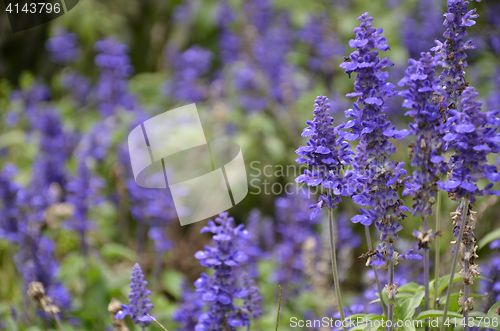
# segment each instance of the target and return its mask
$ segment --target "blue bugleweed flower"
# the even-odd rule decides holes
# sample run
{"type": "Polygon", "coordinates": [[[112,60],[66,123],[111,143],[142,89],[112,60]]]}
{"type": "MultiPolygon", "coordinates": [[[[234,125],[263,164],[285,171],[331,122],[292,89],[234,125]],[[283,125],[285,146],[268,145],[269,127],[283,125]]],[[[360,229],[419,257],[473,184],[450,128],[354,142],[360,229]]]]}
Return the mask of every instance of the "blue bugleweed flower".
{"type": "MultiPolygon", "coordinates": [[[[28,288],[30,283],[35,282],[41,282],[43,285],[48,296],[52,298],[55,305],[63,312],[71,311],[71,296],[62,283],[57,280],[59,265],[54,256],[55,243],[41,232],[41,223],[38,215],[43,213],[37,212],[43,205],[43,199],[39,196],[32,196],[27,189],[21,188],[18,192],[16,201],[19,208],[19,215],[17,219],[17,234],[18,250],[14,258],[18,270],[22,276],[24,281],[24,293],[28,288]]],[[[44,315],[45,318],[53,318],[53,316],[44,315]]]]}
{"type": "Polygon", "coordinates": [[[234,67],[232,77],[234,84],[235,91],[238,92],[239,98],[239,105],[248,111],[262,111],[269,105],[269,97],[265,91],[266,81],[257,66],[247,61],[241,61],[243,62],[234,67]]]}
{"type": "Polygon", "coordinates": [[[274,13],[274,8],[272,0],[251,0],[245,2],[245,12],[248,22],[255,27],[260,34],[262,34],[272,25],[274,13]]]}
{"type": "Polygon", "coordinates": [[[264,230],[265,221],[258,209],[252,209],[248,217],[246,228],[252,239],[250,241],[246,238],[237,238],[237,247],[245,247],[245,252],[248,258],[246,262],[246,271],[250,276],[255,278],[259,276],[258,267],[258,261],[265,259],[269,257],[269,253],[264,251],[262,240],[264,236],[264,230]]]}
{"type": "Polygon", "coordinates": [[[441,34],[442,28],[442,10],[440,1],[428,0],[423,0],[416,3],[416,4],[411,11],[411,15],[405,18],[401,31],[402,40],[409,53],[410,57],[416,59],[420,56],[421,52],[427,52],[434,44],[434,40],[441,34]]]}
{"type": "Polygon", "coordinates": [[[310,212],[306,204],[311,202],[306,193],[300,192],[275,199],[276,232],[280,233],[281,241],[275,246],[274,250],[276,269],[272,277],[272,281],[282,285],[286,290],[289,296],[298,294],[305,276],[304,271],[303,247],[306,240],[310,237],[316,238],[316,242],[320,241],[315,231],[316,226],[322,221],[320,217],[310,220],[310,212]]]}
{"type": "Polygon", "coordinates": [[[208,90],[208,86],[203,77],[210,70],[212,58],[212,53],[198,45],[194,45],[182,53],[169,54],[174,57],[168,61],[172,61],[173,69],[173,77],[168,80],[165,85],[165,92],[177,102],[198,102],[204,100],[207,96],[208,90]]]}
{"type": "MultiPolygon", "coordinates": [[[[477,94],[465,79],[466,58],[467,58],[466,50],[476,48],[471,39],[467,40],[467,28],[477,23],[472,19],[478,18],[475,9],[468,10],[469,1],[463,0],[449,0],[444,24],[448,28],[443,35],[446,39],[444,43],[436,41],[437,46],[433,48],[441,62],[443,69],[441,77],[443,103],[445,107],[448,132],[443,138],[446,142],[446,148],[454,152],[448,163],[451,169],[447,181],[438,183],[439,188],[448,191],[452,199],[470,197],[471,201],[475,201],[475,195],[484,195],[489,193],[498,194],[498,191],[489,191],[493,184],[489,184],[483,190],[479,189],[475,183],[480,178],[486,178],[493,183],[500,180],[496,167],[488,165],[486,157],[491,153],[498,153],[498,144],[500,135],[495,132],[499,123],[497,110],[487,113],[481,111],[482,103],[476,100],[477,94]]],[[[453,232],[458,233],[456,227],[453,232]]]]}
{"type": "Polygon", "coordinates": [[[299,90],[297,89],[294,74],[294,69],[291,63],[287,60],[287,56],[292,49],[293,36],[289,16],[284,12],[279,14],[274,21],[273,26],[268,29],[264,34],[256,38],[252,46],[252,55],[262,74],[268,80],[268,93],[271,98],[281,105],[291,104],[298,96],[299,90]]]}
{"type": "Polygon", "coordinates": [[[352,162],[350,146],[341,136],[344,123],[334,128],[333,123],[334,119],[330,115],[330,104],[328,98],[321,96],[317,96],[315,103],[315,108],[313,112],[314,117],[313,121],[307,121],[308,127],[303,130],[302,137],[311,137],[306,145],[298,148],[295,152],[300,156],[295,161],[300,164],[306,164],[311,170],[306,169],[303,174],[296,178],[296,182],[300,183],[304,183],[308,186],[315,186],[322,185],[323,187],[332,191],[333,195],[321,195],[317,204],[311,206],[312,211],[311,215],[311,219],[315,217],[320,210],[325,206],[334,210],[341,201],[341,195],[346,196],[351,194],[351,187],[346,183],[352,174],[343,175],[343,171],[344,167],[352,162]]]}
{"type": "Polygon", "coordinates": [[[183,284],[182,300],[177,310],[173,313],[172,318],[175,321],[181,324],[182,328],[177,331],[191,330],[195,330],[196,325],[198,324],[198,320],[200,316],[203,312],[204,303],[201,297],[201,293],[196,291],[191,290],[186,284],[183,284]]]}
{"type": "Polygon", "coordinates": [[[243,271],[241,277],[241,286],[243,290],[240,296],[243,301],[242,310],[250,316],[256,320],[262,313],[260,306],[262,299],[259,293],[259,290],[251,276],[243,271]]]}
{"type": "Polygon", "coordinates": [[[32,126],[36,124],[40,115],[45,109],[51,95],[50,89],[45,85],[35,81],[30,87],[19,90],[13,91],[9,97],[9,101],[13,106],[9,111],[6,117],[8,126],[13,126],[17,124],[19,120],[26,118],[32,126]],[[19,109],[15,106],[19,104],[19,109]]]}
{"type": "Polygon", "coordinates": [[[494,75],[492,85],[494,86],[493,90],[490,92],[488,98],[486,102],[487,108],[489,110],[499,110],[500,108],[500,69],[498,66],[494,75]]]}
{"type": "Polygon", "coordinates": [[[432,206],[435,201],[436,184],[446,171],[445,160],[441,155],[445,147],[443,137],[447,129],[445,122],[440,110],[440,102],[437,94],[440,90],[435,72],[436,64],[435,60],[430,53],[422,53],[419,60],[410,59],[404,78],[399,82],[399,86],[409,86],[398,94],[404,98],[403,107],[411,109],[404,115],[412,117],[412,121],[409,125],[411,133],[416,136],[416,142],[411,145],[411,165],[416,168],[411,179],[407,183],[404,194],[412,194],[414,199],[413,214],[428,215],[432,213],[432,206]]]}
{"type": "Polygon", "coordinates": [[[235,19],[235,14],[231,7],[226,1],[220,3],[218,7],[217,18],[218,25],[219,31],[219,38],[218,43],[220,51],[220,56],[224,65],[235,61],[238,59],[238,55],[240,51],[241,43],[239,36],[231,31],[231,26],[235,19]]]}
{"type": "Polygon", "coordinates": [[[202,266],[211,268],[215,270],[214,274],[210,277],[204,273],[195,282],[195,286],[205,302],[209,303],[208,311],[201,315],[195,329],[197,331],[235,331],[237,327],[250,325],[249,317],[257,309],[253,307],[251,312],[247,306],[239,307],[234,305],[234,300],[239,298],[244,299],[250,296],[249,290],[238,286],[240,280],[237,279],[239,267],[247,260],[247,255],[235,245],[237,237],[247,238],[251,237],[242,224],[234,227],[234,219],[226,212],[220,214],[214,221],[210,220],[207,225],[202,229],[200,233],[209,232],[213,234],[213,246],[205,246],[205,250],[196,252],[195,256],[202,266]]]}
{"type": "Polygon", "coordinates": [[[67,64],[76,61],[80,53],[78,38],[76,34],[68,32],[64,30],[60,30],[56,32],[55,36],[47,40],[45,44],[45,48],[49,51],[51,59],[54,63],[63,64],[67,64]]]}
{"type": "Polygon", "coordinates": [[[18,225],[19,211],[16,199],[17,199],[17,193],[21,187],[18,184],[14,182],[13,177],[17,172],[17,168],[12,164],[9,163],[4,166],[2,171],[0,174],[0,199],[1,203],[0,212],[0,238],[8,240],[10,242],[16,242],[19,240],[18,233],[18,225]]]}
{"type": "Polygon", "coordinates": [[[94,46],[95,51],[99,53],[94,60],[95,64],[100,68],[100,76],[97,85],[93,94],[98,104],[98,108],[102,115],[106,117],[111,115],[121,108],[128,110],[133,110],[136,106],[135,98],[131,95],[128,89],[128,79],[134,71],[133,67],[130,63],[130,59],[128,55],[128,47],[113,38],[108,38],[96,42],[94,46]]]}
{"type": "Polygon", "coordinates": [[[448,28],[443,35],[445,39],[444,44],[436,40],[436,46],[432,49],[440,59],[439,64],[444,68],[440,76],[443,92],[442,91],[444,105],[447,109],[448,105],[452,107],[458,102],[458,97],[467,85],[465,79],[465,68],[468,66],[466,60],[467,56],[465,52],[466,50],[475,48],[471,40],[466,40],[467,35],[466,28],[475,24],[474,19],[478,17],[475,10],[476,9],[468,10],[469,1],[463,0],[448,0],[448,12],[444,14],[445,19],[443,25],[448,28]]]}
{"type": "Polygon", "coordinates": [[[70,93],[77,103],[78,106],[82,106],[86,105],[90,96],[92,91],[92,87],[90,79],[84,76],[76,70],[72,70],[70,71],[66,71],[61,74],[61,85],[70,93]]]}
{"type": "Polygon", "coordinates": [[[129,296],[129,305],[122,305],[122,309],[114,317],[122,320],[125,316],[129,315],[136,325],[140,325],[142,327],[149,325],[152,320],[148,315],[150,315],[151,310],[154,306],[148,297],[152,293],[146,289],[147,281],[144,280],[144,276],[139,264],[136,263],[132,269],[132,274],[130,278],[131,282],[130,285],[131,290],[129,296]]]}
{"type": "Polygon", "coordinates": [[[84,255],[87,251],[86,235],[88,231],[94,229],[95,225],[89,218],[88,212],[90,207],[97,205],[100,201],[99,190],[105,186],[103,180],[95,175],[90,167],[91,160],[90,151],[83,151],[77,153],[77,159],[78,165],[76,175],[67,183],[67,188],[68,193],[66,201],[74,206],[74,213],[71,220],[62,225],[77,232],[79,236],[81,249],[84,255]]]}
{"type": "Polygon", "coordinates": [[[473,203],[476,197],[491,194],[500,195],[500,191],[490,190],[494,183],[500,181],[500,177],[496,165],[488,163],[487,156],[491,153],[499,153],[500,134],[496,131],[500,123],[500,119],[496,117],[500,111],[481,112],[482,103],[476,100],[478,93],[471,87],[467,87],[461,94],[459,98],[460,109],[450,109],[448,121],[449,131],[443,138],[449,148],[455,153],[450,157],[449,164],[451,168],[451,172],[447,181],[438,183],[438,187],[448,192],[454,198],[460,198],[469,196],[473,203]],[[476,184],[481,177],[491,182],[481,189],[476,184]]]}
{"type": "Polygon", "coordinates": [[[344,54],[345,50],[342,44],[337,39],[335,35],[331,29],[328,29],[328,19],[327,15],[320,15],[310,15],[310,16],[307,22],[297,34],[298,39],[311,47],[311,54],[308,59],[308,65],[310,69],[325,77],[328,81],[333,74],[334,68],[332,61],[334,57],[344,54]]]}
{"type": "Polygon", "coordinates": [[[344,126],[350,132],[344,132],[343,137],[348,141],[359,139],[353,164],[355,172],[353,182],[356,190],[352,200],[358,205],[371,206],[370,210],[360,209],[362,215],[357,215],[352,218],[353,222],[368,225],[374,224],[382,232],[381,241],[387,241],[387,245],[378,248],[379,252],[385,251],[385,258],[392,259],[393,254],[392,241],[397,238],[397,232],[402,229],[400,222],[406,216],[402,213],[409,210],[399,198],[397,191],[404,183],[407,175],[403,162],[394,162],[388,158],[395,153],[395,148],[388,138],[400,139],[409,134],[408,130],[397,131],[387,119],[387,112],[386,100],[396,93],[392,91],[394,85],[386,81],[389,75],[383,68],[393,65],[387,58],[379,59],[377,50],[385,51],[390,49],[386,39],[382,34],[383,30],[374,28],[370,22],[374,19],[366,13],[359,17],[361,25],[353,30],[357,37],[349,41],[349,45],[356,49],[345,62],[340,65],[349,76],[356,72],[354,87],[355,91],[346,95],[350,97],[358,97],[357,101],[353,104],[353,108],[345,112],[346,117],[351,118],[344,126]]]}

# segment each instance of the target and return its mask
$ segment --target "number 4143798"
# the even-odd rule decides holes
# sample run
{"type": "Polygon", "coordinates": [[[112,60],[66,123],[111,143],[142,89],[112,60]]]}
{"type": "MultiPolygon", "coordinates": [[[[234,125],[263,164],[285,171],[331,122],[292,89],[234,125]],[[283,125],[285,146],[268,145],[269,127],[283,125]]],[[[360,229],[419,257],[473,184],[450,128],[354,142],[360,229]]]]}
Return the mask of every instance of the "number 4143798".
{"type": "Polygon", "coordinates": [[[42,3],[25,3],[23,7],[19,11],[19,4],[17,3],[13,5],[9,3],[6,9],[7,12],[12,13],[12,12],[17,13],[23,12],[27,14],[30,13],[34,14],[35,13],[59,13],[61,9],[61,5],[58,3],[53,4],[41,2],[42,3]]]}

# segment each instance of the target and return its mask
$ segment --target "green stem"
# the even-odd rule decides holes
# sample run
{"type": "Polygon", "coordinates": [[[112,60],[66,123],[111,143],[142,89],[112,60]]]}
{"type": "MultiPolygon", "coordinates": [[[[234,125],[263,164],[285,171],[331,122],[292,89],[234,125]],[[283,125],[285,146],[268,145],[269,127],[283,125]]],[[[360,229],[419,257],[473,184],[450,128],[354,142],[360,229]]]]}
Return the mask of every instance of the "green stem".
{"type": "MultiPolygon", "coordinates": [[[[372,266],[372,267],[374,274],[379,295],[380,301],[382,308],[384,316],[388,317],[386,307],[384,301],[383,302],[382,290],[378,275],[378,272],[375,266],[372,266]]],[[[370,232],[369,226],[365,226],[365,232],[367,243],[367,244],[369,251],[372,251],[373,249],[370,232]]]]}
{"type": "Polygon", "coordinates": [[[56,314],[54,314],[54,317],[59,330],[60,331],[64,331],[64,329],[62,327],[60,319],[58,315],[56,314]]]}
{"type": "MultiPolygon", "coordinates": [[[[425,300],[424,298],[425,306],[425,310],[429,310],[429,291],[430,273],[429,268],[430,260],[428,243],[424,248],[424,284],[425,300]]],[[[428,231],[428,225],[427,216],[423,217],[422,216],[423,225],[423,229],[424,235],[426,235],[428,231]]],[[[426,325],[425,330],[428,331],[429,329],[430,328],[426,325]]],[[[427,318],[426,321],[428,321],[427,318]]]]}
{"type": "Polygon", "coordinates": [[[165,331],[168,331],[165,327],[156,320],[152,315],[148,314],[146,315],[150,318],[165,331]]]}
{"type": "Polygon", "coordinates": [[[449,283],[448,282],[447,297],[443,314],[443,321],[440,330],[443,331],[448,312],[452,288],[455,272],[457,262],[459,253],[460,244],[462,240],[465,224],[466,216],[468,212],[469,198],[467,197],[462,200],[463,204],[462,213],[462,217],[460,229],[459,236],[456,242],[454,256],[452,266],[449,283]]]}
{"type": "Polygon", "coordinates": [[[439,189],[437,192],[437,196],[436,219],[436,226],[435,249],[435,266],[434,289],[434,303],[433,305],[434,309],[437,309],[439,304],[437,295],[438,291],[439,270],[440,264],[440,221],[441,199],[441,193],[439,189]]]}
{"type": "Polygon", "coordinates": [[[280,311],[282,296],[282,288],[279,284],[279,302],[277,315],[276,326],[276,331],[278,331],[279,323],[280,311]]]}
{"type": "Polygon", "coordinates": [[[333,215],[332,209],[328,208],[329,227],[330,231],[331,258],[333,274],[335,289],[339,311],[343,328],[344,331],[347,331],[347,328],[344,322],[344,314],[341,294],[340,291],[340,285],[339,281],[337,264],[336,259],[336,253],[334,232],[333,215]]]}
{"type": "MultiPolygon", "coordinates": [[[[393,284],[394,280],[394,262],[391,255],[390,260],[388,274],[388,279],[389,289],[392,284],[393,284]]],[[[389,300],[388,309],[388,318],[391,322],[390,324],[389,331],[393,331],[393,322],[394,308],[391,302],[389,300]]]]}

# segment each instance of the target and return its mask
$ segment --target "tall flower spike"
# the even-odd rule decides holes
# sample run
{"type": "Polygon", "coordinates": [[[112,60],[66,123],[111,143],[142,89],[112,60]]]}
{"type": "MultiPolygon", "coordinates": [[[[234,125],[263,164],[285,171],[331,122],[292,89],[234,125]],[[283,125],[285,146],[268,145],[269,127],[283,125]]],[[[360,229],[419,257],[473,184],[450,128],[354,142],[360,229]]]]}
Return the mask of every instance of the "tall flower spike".
{"type": "Polygon", "coordinates": [[[411,59],[404,78],[399,82],[399,86],[409,86],[398,94],[405,99],[402,106],[411,109],[405,114],[414,120],[409,124],[411,133],[416,136],[416,143],[410,144],[411,158],[411,165],[416,168],[413,174],[413,178],[407,182],[405,194],[412,194],[414,198],[413,215],[419,214],[426,216],[432,213],[432,206],[435,201],[436,184],[446,170],[442,154],[444,147],[444,142],[443,138],[446,128],[440,109],[439,98],[435,95],[439,90],[438,81],[435,77],[436,62],[430,53],[421,53],[422,57],[418,61],[411,59]]]}
{"type": "Polygon", "coordinates": [[[454,153],[450,158],[449,163],[451,171],[447,182],[439,182],[438,186],[449,194],[452,198],[457,199],[468,197],[474,202],[476,196],[491,194],[500,195],[499,191],[489,189],[494,185],[490,183],[480,190],[476,184],[479,178],[484,178],[493,183],[500,181],[500,177],[496,165],[488,164],[487,156],[491,153],[499,153],[500,135],[497,131],[500,121],[498,117],[499,111],[481,112],[482,103],[475,100],[478,95],[472,87],[467,87],[461,95],[459,102],[461,110],[450,109],[450,115],[448,119],[449,131],[444,137],[448,149],[452,149],[454,153]]]}
{"type": "MultiPolygon", "coordinates": [[[[406,179],[406,172],[403,168],[405,162],[395,163],[388,158],[395,152],[395,148],[388,138],[400,139],[408,134],[408,130],[398,131],[389,122],[385,113],[388,109],[386,101],[395,94],[392,90],[395,86],[387,81],[389,74],[382,69],[394,65],[386,58],[380,60],[377,49],[385,51],[390,49],[386,39],[382,34],[383,30],[374,28],[370,22],[374,19],[365,13],[358,18],[361,22],[360,26],[354,29],[356,37],[349,41],[349,45],[356,49],[345,62],[340,65],[349,76],[356,72],[354,87],[355,91],[346,95],[350,97],[357,97],[357,101],[353,105],[353,109],[346,110],[345,115],[351,118],[345,126],[351,132],[344,132],[344,138],[349,141],[359,139],[353,164],[354,172],[351,186],[357,187],[352,199],[357,204],[371,207],[370,211],[360,207],[361,215],[354,216],[351,220],[355,223],[360,223],[366,226],[365,230],[369,249],[372,249],[369,231],[367,227],[373,223],[381,231],[381,242],[378,247],[375,254],[370,254],[368,265],[388,265],[388,282],[385,289],[390,299],[387,316],[392,321],[392,311],[397,287],[394,283],[394,266],[397,262],[397,254],[394,250],[393,243],[398,237],[398,233],[402,228],[401,222],[405,216],[403,212],[409,210],[399,198],[397,191],[404,183],[406,179]]],[[[380,296],[381,288],[377,282],[380,296]]],[[[377,280],[379,280],[375,269],[374,270],[377,280]]]]}
{"type": "Polygon", "coordinates": [[[181,324],[182,328],[176,331],[189,330],[195,330],[195,327],[198,322],[199,316],[203,313],[203,309],[204,303],[199,292],[191,290],[187,285],[188,284],[183,284],[183,290],[182,301],[178,308],[172,316],[173,320],[181,324]]]}
{"type": "Polygon", "coordinates": [[[471,40],[466,40],[467,35],[466,28],[475,24],[474,18],[478,18],[475,9],[468,10],[469,1],[463,0],[448,0],[448,12],[444,14],[445,19],[443,25],[447,27],[446,32],[442,35],[447,39],[442,43],[436,39],[436,46],[432,49],[440,59],[440,63],[443,68],[440,78],[443,90],[443,101],[447,107],[454,107],[458,100],[458,97],[467,85],[465,78],[465,68],[468,66],[466,60],[467,56],[465,52],[466,50],[475,48],[471,40]]]}
{"type": "Polygon", "coordinates": [[[51,38],[45,43],[45,47],[50,53],[51,60],[55,63],[62,64],[67,64],[75,61],[80,53],[78,38],[76,34],[68,32],[64,30],[57,31],[55,36],[51,38]]]}
{"type": "Polygon", "coordinates": [[[329,99],[324,96],[318,96],[315,101],[313,114],[314,118],[312,121],[307,121],[308,127],[303,130],[302,137],[311,137],[306,145],[298,148],[296,152],[299,156],[295,161],[300,164],[306,164],[311,170],[306,169],[303,174],[297,177],[295,181],[299,183],[304,183],[308,186],[317,186],[321,184],[324,188],[332,190],[334,197],[325,195],[321,195],[317,204],[311,206],[312,211],[311,216],[312,220],[325,205],[332,209],[337,208],[337,204],[341,202],[341,195],[346,196],[351,194],[350,188],[347,182],[350,175],[343,176],[342,171],[344,167],[352,162],[352,153],[349,143],[343,139],[341,135],[344,124],[334,127],[333,124],[334,119],[330,115],[330,106],[329,99]]]}
{"type": "Polygon", "coordinates": [[[19,211],[16,201],[16,195],[20,188],[13,180],[13,177],[17,171],[17,168],[12,164],[6,164],[0,174],[0,199],[1,203],[0,212],[0,239],[5,239],[11,242],[17,242],[19,239],[18,223],[19,211]]]}
{"type": "MultiPolygon", "coordinates": [[[[386,81],[389,73],[381,70],[393,64],[386,58],[381,60],[376,49],[385,50],[389,49],[386,38],[381,35],[383,29],[375,29],[371,24],[372,18],[366,13],[358,18],[362,22],[360,27],[353,29],[357,36],[349,42],[350,46],[357,49],[350,55],[349,60],[340,65],[348,75],[356,73],[354,87],[355,91],[346,95],[350,97],[358,97],[352,108],[345,112],[346,117],[353,118],[346,123],[345,128],[351,131],[343,133],[345,140],[352,140],[359,139],[353,164],[355,172],[356,191],[352,198],[355,203],[372,207],[369,211],[360,208],[362,215],[357,215],[352,218],[352,222],[367,225],[374,223],[383,234],[381,239],[390,241],[397,238],[397,233],[402,227],[399,223],[405,216],[402,212],[410,210],[401,203],[396,190],[404,184],[406,172],[403,168],[405,162],[390,162],[389,157],[396,151],[389,138],[401,139],[408,134],[408,130],[397,131],[387,119],[385,101],[396,93],[392,91],[394,85],[386,81]]],[[[388,251],[388,257],[392,258],[392,247],[387,247],[388,251]]]]}
{"type": "Polygon", "coordinates": [[[131,110],[135,109],[136,105],[136,100],[130,93],[127,86],[128,82],[127,79],[133,73],[134,69],[130,63],[130,59],[128,55],[128,47],[113,38],[107,38],[99,41],[95,43],[94,48],[99,54],[95,58],[95,64],[100,68],[100,75],[98,83],[95,89],[95,96],[97,99],[99,110],[104,117],[114,114],[120,108],[131,110]]]}
{"type": "MultiPolygon", "coordinates": [[[[250,325],[249,315],[253,312],[243,307],[234,306],[233,300],[248,298],[249,294],[248,290],[238,287],[238,267],[247,260],[247,255],[235,246],[236,238],[250,238],[243,225],[234,226],[234,219],[225,212],[219,215],[214,221],[210,220],[207,225],[200,232],[212,232],[214,246],[205,246],[205,250],[196,252],[195,256],[202,266],[211,268],[215,270],[214,274],[210,277],[204,273],[194,284],[204,301],[209,303],[208,311],[200,315],[196,330],[201,331],[236,331],[236,327],[246,326],[250,325]]],[[[251,310],[256,311],[254,306],[251,310]]]]}
{"type": "Polygon", "coordinates": [[[151,310],[154,306],[148,298],[151,293],[150,291],[146,289],[147,281],[144,280],[144,276],[139,264],[136,263],[132,269],[132,275],[130,278],[131,282],[130,285],[131,291],[129,295],[129,305],[122,305],[123,310],[119,311],[114,318],[122,319],[129,314],[135,324],[144,327],[150,324],[152,320],[149,316],[151,310]]]}

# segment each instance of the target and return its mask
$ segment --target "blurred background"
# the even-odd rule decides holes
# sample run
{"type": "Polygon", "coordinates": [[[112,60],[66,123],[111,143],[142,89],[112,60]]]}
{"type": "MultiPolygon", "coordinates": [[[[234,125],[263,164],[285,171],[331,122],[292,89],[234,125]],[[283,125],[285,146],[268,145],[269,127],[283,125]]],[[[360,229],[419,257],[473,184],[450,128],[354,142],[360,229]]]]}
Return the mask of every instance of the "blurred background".
{"type": "MultiPolygon", "coordinates": [[[[131,129],[143,120],[179,106],[196,103],[208,139],[225,136],[242,146],[250,187],[248,197],[229,211],[238,223],[245,224],[252,235],[248,267],[262,294],[262,316],[252,323],[251,330],[268,330],[275,325],[279,284],[283,285],[282,322],[286,331],[290,316],[314,319],[337,313],[331,277],[325,215],[309,220],[309,207],[316,195],[303,195],[296,185],[287,186],[299,173],[295,150],[307,140],[300,135],[311,116],[316,95],[328,96],[335,123],[345,122],[344,112],[353,102],[344,96],[353,90],[353,81],[338,66],[351,52],[348,43],[362,13],[369,11],[375,27],[382,28],[392,50],[384,53],[395,64],[390,70],[390,81],[396,85],[404,75],[408,60],[433,47],[435,38],[443,41],[445,0],[318,0],[176,1],[154,0],[81,0],[73,10],[51,22],[13,34],[3,4],[0,11],[0,330],[55,330],[55,322],[39,313],[26,295],[28,280],[39,279],[63,309],[62,324],[65,330],[117,330],[107,306],[113,297],[126,304],[131,265],[139,262],[148,280],[156,318],[170,330],[194,330],[191,326],[201,307],[187,307],[193,283],[204,269],[193,255],[211,241],[210,235],[198,233],[207,221],[180,227],[168,190],[144,189],[137,186],[131,172],[126,139],[131,129]]],[[[478,90],[486,110],[500,109],[500,1],[485,1],[471,4],[480,14],[477,24],[468,29],[477,49],[469,52],[467,81],[478,90]]],[[[373,273],[358,256],[367,251],[362,227],[349,221],[358,208],[346,198],[336,215],[343,299],[351,311],[376,312],[373,273]]],[[[497,199],[486,197],[476,202],[480,225],[475,233],[480,239],[497,227],[497,199]]],[[[458,205],[443,195],[443,239],[441,245],[443,267],[449,264],[452,237],[448,215],[458,205]]],[[[500,277],[493,264],[498,244],[480,248],[478,263],[493,282],[500,277]]],[[[401,252],[416,248],[412,230],[420,228],[420,219],[409,216],[405,221],[398,245],[401,252]]],[[[401,263],[395,271],[399,285],[412,281],[422,282],[420,263],[401,263]]],[[[389,119],[400,129],[408,127],[401,98],[396,96],[390,100],[389,119]]],[[[393,160],[409,163],[407,147],[413,138],[395,142],[398,151],[393,160]]],[[[486,280],[477,285],[477,292],[484,293],[495,284],[486,280]]],[[[478,308],[495,299],[485,294],[478,308]]],[[[406,206],[412,206],[411,197],[405,197],[406,206]]]]}

